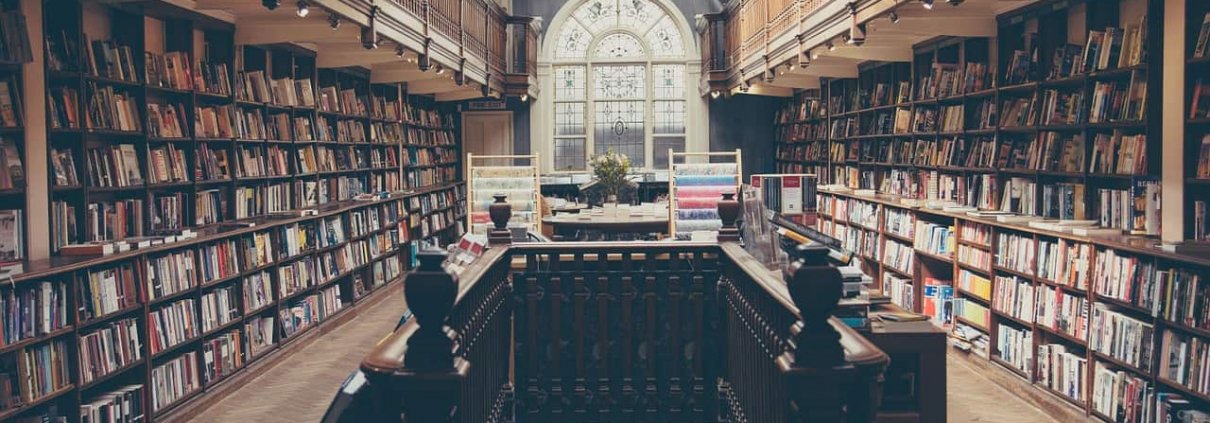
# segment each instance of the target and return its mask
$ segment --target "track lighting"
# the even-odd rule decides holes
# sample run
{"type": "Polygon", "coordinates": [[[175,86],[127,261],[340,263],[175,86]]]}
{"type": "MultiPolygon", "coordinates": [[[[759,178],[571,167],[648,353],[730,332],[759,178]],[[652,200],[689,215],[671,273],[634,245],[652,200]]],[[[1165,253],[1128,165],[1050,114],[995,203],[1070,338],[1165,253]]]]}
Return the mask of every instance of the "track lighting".
{"type": "Polygon", "coordinates": [[[746,82],[739,87],[739,89],[740,91],[745,93],[749,91],[749,86],[746,82]]]}
{"type": "Polygon", "coordinates": [[[809,57],[811,60],[815,60],[819,58],[819,53],[816,51],[814,51],[810,53],[809,57]]]}
{"type": "Polygon", "coordinates": [[[528,94],[522,94],[520,97],[520,101],[524,103],[527,102],[528,102],[529,96],[528,98],[528,94]]]}
{"type": "Polygon", "coordinates": [[[957,6],[961,5],[964,1],[965,0],[947,0],[947,3],[952,6],[957,6]]]}
{"type": "Polygon", "coordinates": [[[920,0],[923,7],[927,10],[932,10],[934,6],[934,0],[920,0]]]}
{"type": "Polygon", "coordinates": [[[340,28],[342,22],[339,16],[332,14],[334,15],[329,15],[328,20],[330,28],[335,31],[340,28]]]}
{"type": "Polygon", "coordinates": [[[789,71],[793,71],[795,70],[795,66],[793,62],[791,62],[787,64],[788,68],[789,71]]]}
{"type": "Polygon", "coordinates": [[[826,43],[826,47],[828,51],[834,51],[836,50],[836,46],[830,41],[826,43]]]}
{"type": "Polygon", "coordinates": [[[308,3],[304,0],[299,0],[297,3],[297,8],[296,13],[298,17],[302,18],[306,18],[310,12],[308,3]]]}
{"type": "Polygon", "coordinates": [[[280,6],[280,0],[262,0],[262,5],[267,9],[271,11],[274,10],[280,6]]]}
{"type": "Polygon", "coordinates": [[[406,50],[402,45],[397,45],[395,52],[395,53],[398,58],[402,58],[405,56],[406,50]]]}
{"type": "Polygon", "coordinates": [[[712,99],[717,99],[721,96],[721,92],[718,90],[712,90],[710,94],[712,99]]]}
{"type": "Polygon", "coordinates": [[[444,74],[445,70],[444,66],[439,63],[436,66],[436,73],[437,75],[441,75],[444,74]]]}
{"type": "Polygon", "coordinates": [[[891,11],[889,14],[889,18],[892,23],[897,23],[901,20],[899,16],[895,11],[891,11]]]}

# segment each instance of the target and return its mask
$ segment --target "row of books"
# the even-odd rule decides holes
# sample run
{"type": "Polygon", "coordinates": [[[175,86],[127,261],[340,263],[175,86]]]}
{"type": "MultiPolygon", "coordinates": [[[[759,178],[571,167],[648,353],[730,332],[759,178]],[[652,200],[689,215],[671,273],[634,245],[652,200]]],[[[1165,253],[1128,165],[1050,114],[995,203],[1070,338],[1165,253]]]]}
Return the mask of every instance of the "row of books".
{"type": "Polygon", "coordinates": [[[976,297],[985,301],[990,301],[992,290],[992,281],[988,278],[966,269],[960,269],[958,278],[956,280],[956,287],[962,292],[970,296],[976,297]]]}
{"type": "Polygon", "coordinates": [[[1089,332],[1089,344],[1091,349],[1130,365],[1144,372],[1151,371],[1153,352],[1153,342],[1155,330],[1153,325],[1109,308],[1105,303],[1095,303],[1092,308],[1092,317],[1089,332]]]}
{"type": "Polygon", "coordinates": [[[140,332],[136,318],[127,318],[107,323],[96,329],[80,335],[78,344],[79,354],[78,368],[80,373],[80,382],[85,384],[131,365],[143,358],[142,347],[140,332]]]}
{"type": "Polygon", "coordinates": [[[1053,283],[1081,290],[1087,290],[1092,268],[1091,257],[1093,248],[1090,244],[1075,242],[1063,239],[1059,240],[1042,238],[1039,242],[1039,250],[1037,260],[1037,276],[1042,279],[1053,283]]]}
{"type": "Polygon", "coordinates": [[[997,234],[995,261],[996,266],[1030,275],[1034,273],[1036,250],[1035,240],[1030,236],[1023,234],[1002,232],[997,234]]]}
{"type": "Polygon", "coordinates": [[[201,327],[203,333],[207,333],[239,318],[241,314],[239,307],[239,294],[236,290],[237,285],[233,284],[217,288],[202,295],[200,304],[201,308],[201,327]]]}
{"type": "Polygon", "coordinates": [[[244,342],[239,328],[204,341],[202,345],[202,356],[203,380],[205,384],[210,384],[242,368],[246,360],[244,349],[244,342]]]}
{"type": "Polygon", "coordinates": [[[1086,340],[1088,336],[1089,305],[1086,297],[1071,294],[1066,291],[1042,284],[1037,287],[1037,312],[1034,321],[1039,325],[1055,332],[1067,335],[1078,340],[1086,340]]]}
{"type": "Polygon", "coordinates": [[[1080,403],[1085,401],[1087,393],[1087,375],[1089,371],[1087,358],[1082,354],[1071,352],[1068,347],[1061,344],[1042,344],[1038,346],[1037,363],[1037,383],[1080,403]]]}
{"type": "Polygon", "coordinates": [[[25,170],[23,166],[21,149],[19,144],[4,138],[0,138],[0,190],[19,188],[25,187],[25,170]]]}
{"type": "Polygon", "coordinates": [[[158,411],[201,389],[202,383],[199,372],[196,351],[189,351],[151,369],[151,402],[153,412],[158,411]]]}
{"type": "Polygon", "coordinates": [[[941,225],[929,222],[917,221],[916,225],[914,243],[915,248],[920,249],[929,253],[942,256],[952,256],[956,247],[956,239],[954,235],[954,228],[951,226],[941,225]]]}
{"type": "Polygon", "coordinates": [[[1033,323],[1036,314],[1034,286],[1028,280],[1015,276],[1002,276],[996,275],[992,300],[992,305],[995,310],[1025,322],[1033,323]]]}
{"type": "Polygon", "coordinates": [[[153,355],[200,336],[201,330],[198,324],[198,315],[194,298],[186,298],[153,310],[149,313],[147,322],[148,330],[148,348],[153,355]]]}
{"type": "Polygon", "coordinates": [[[998,324],[997,331],[996,356],[1006,364],[1026,374],[1033,373],[1034,348],[1032,331],[1005,324],[998,324]]]}

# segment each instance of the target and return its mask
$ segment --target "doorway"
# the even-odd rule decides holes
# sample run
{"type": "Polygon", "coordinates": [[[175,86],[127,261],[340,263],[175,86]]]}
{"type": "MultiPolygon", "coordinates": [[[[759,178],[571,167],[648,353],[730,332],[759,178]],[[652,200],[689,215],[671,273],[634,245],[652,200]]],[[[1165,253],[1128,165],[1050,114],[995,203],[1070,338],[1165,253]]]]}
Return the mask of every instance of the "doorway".
{"type": "Polygon", "coordinates": [[[501,111],[497,112],[462,112],[462,144],[464,148],[463,154],[472,153],[476,156],[491,155],[514,155],[513,134],[513,113],[508,111],[501,111]]]}

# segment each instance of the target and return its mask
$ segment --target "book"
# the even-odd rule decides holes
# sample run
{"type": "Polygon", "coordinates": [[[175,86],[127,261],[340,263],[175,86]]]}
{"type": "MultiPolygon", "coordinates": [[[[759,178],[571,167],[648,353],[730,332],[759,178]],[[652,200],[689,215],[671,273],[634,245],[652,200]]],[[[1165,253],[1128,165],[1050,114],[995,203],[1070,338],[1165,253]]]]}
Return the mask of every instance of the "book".
{"type": "Polygon", "coordinates": [[[1194,46],[1193,57],[1200,58],[1210,56],[1210,12],[1207,12],[1204,16],[1198,34],[1197,40],[1194,46]]]}
{"type": "Polygon", "coordinates": [[[23,188],[25,185],[25,172],[22,161],[22,155],[18,144],[13,141],[0,137],[0,190],[16,188],[23,188]]]}

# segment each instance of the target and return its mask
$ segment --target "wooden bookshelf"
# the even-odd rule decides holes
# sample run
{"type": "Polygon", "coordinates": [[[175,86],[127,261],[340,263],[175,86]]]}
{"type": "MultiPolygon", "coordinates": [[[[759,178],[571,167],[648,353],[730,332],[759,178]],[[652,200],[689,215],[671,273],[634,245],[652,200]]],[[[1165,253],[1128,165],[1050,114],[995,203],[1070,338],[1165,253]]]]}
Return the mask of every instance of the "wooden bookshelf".
{"type": "MultiPolygon", "coordinates": [[[[1205,410],[1210,406],[1205,393],[1174,382],[1163,373],[1164,337],[1171,333],[1190,339],[1210,340],[1210,328],[1163,317],[1166,305],[1154,306],[1139,289],[1149,280],[1144,277],[1154,271],[1201,277],[1196,295],[1206,295],[1206,275],[1210,275],[1210,261],[1204,257],[1173,254],[1157,247],[1154,238],[1128,235],[1101,237],[1082,236],[1032,227],[1023,222],[1012,223],[921,206],[912,200],[883,194],[870,195],[821,188],[819,229],[845,240],[855,231],[873,232],[873,238],[906,244],[914,249],[914,272],[903,272],[859,252],[863,267],[885,291],[890,291],[887,275],[903,278],[912,286],[911,309],[925,313],[925,279],[953,277],[953,301],[963,301],[990,309],[990,321],[986,327],[955,315],[949,324],[969,326],[984,333],[990,342],[990,360],[1046,391],[1080,408],[1087,414],[1110,422],[1093,405],[1094,364],[1146,381],[1157,392],[1175,393],[1192,402],[1196,409],[1205,410]],[[1135,365],[1103,347],[1094,347],[1094,309],[1103,308],[1154,328],[1153,335],[1143,341],[1152,352],[1149,358],[1135,365]],[[888,221],[888,214],[903,216],[890,221],[909,219],[917,232],[922,222],[955,227],[955,245],[989,251],[991,263],[986,267],[965,263],[961,256],[951,260],[919,244],[920,233],[907,237],[888,221]],[[1085,393],[1078,399],[1050,387],[1042,377],[1036,359],[1039,346],[1056,345],[1067,354],[1084,361],[1085,393]],[[1022,370],[1002,355],[999,328],[1004,326],[1031,334],[1031,365],[1022,370]],[[1119,269],[1107,263],[1115,256],[1134,260],[1132,269],[1139,269],[1133,289],[1115,293],[1108,283],[1124,280],[1106,269],[1119,269]],[[1015,313],[1002,296],[1010,280],[1029,290],[1032,313],[1015,313]],[[964,271],[987,279],[990,284],[988,299],[963,288],[958,282],[964,271]],[[1063,313],[1061,308],[1046,316],[1038,295],[1042,291],[1067,303],[1077,313],[1063,313]],[[1009,237],[1027,241],[1031,249],[1018,263],[1006,259],[1009,237]],[[872,229],[856,217],[863,214],[876,216],[882,225],[872,229]],[[987,236],[967,236],[977,231],[963,231],[964,227],[985,228],[987,236]]],[[[903,303],[902,295],[886,292],[896,302],[903,303]]]]}
{"type": "MultiPolygon", "coordinates": [[[[45,295],[56,299],[55,311],[63,320],[40,322],[37,330],[0,337],[0,384],[8,379],[21,404],[0,404],[0,420],[39,419],[53,412],[74,423],[81,407],[127,386],[143,386],[132,392],[145,406],[144,421],[164,421],[215,391],[230,390],[224,383],[257,363],[265,363],[318,329],[347,319],[353,309],[401,279],[419,249],[455,243],[466,230],[466,192],[453,124],[455,111],[429,96],[408,95],[402,83],[377,84],[365,68],[319,68],[316,52],[292,44],[236,45],[234,25],[171,4],[135,5],[55,0],[44,3],[41,35],[47,43],[45,63],[39,68],[45,78],[48,181],[45,192],[27,192],[23,184],[0,190],[4,204],[25,204],[32,194],[52,204],[49,230],[24,233],[51,239],[51,258],[24,262],[22,271],[11,274],[0,295],[45,295]],[[98,365],[86,362],[89,334],[125,330],[140,337],[127,359],[85,379],[98,365]],[[19,360],[29,352],[61,347],[62,380],[33,391],[23,383],[28,373],[19,360]],[[186,362],[197,372],[188,384],[174,395],[153,395],[161,371],[186,362]],[[129,281],[118,302],[91,312],[93,293],[107,283],[89,276],[129,281]],[[100,240],[115,246],[113,254],[85,256],[59,254],[62,246],[100,240]],[[111,51],[115,59],[90,61],[89,51],[111,51]],[[190,320],[190,331],[166,324],[190,320]],[[210,356],[226,362],[218,367],[205,366],[210,356]]],[[[22,60],[0,57],[0,81],[7,81],[16,104],[21,105],[22,60]]],[[[0,126],[0,137],[25,153],[24,125],[0,126]]],[[[0,1],[0,12],[16,11],[19,1],[0,1]]],[[[106,302],[119,298],[116,291],[104,294],[106,302]]]]}
{"type": "Polygon", "coordinates": [[[1210,91],[1210,78],[1204,77],[1210,69],[1210,52],[1198,50],[1198,43],[1204,32],[1209,30],[1203,24],[1205,18],[1210,11],[1210,6],[1204,2],[1186,1],[1186,55],[1187,61],[1185,87],[1187,110],[1185,133],[1185,174],[1188,178],[1184,186],[1185,203],[1185,222],[1189,222],[1184,229],[1186,239],[1206,239],[1210,234],[1205,225],[1210,222],[1206,215],[1205,208],[1210,202],[1210,194],[1206,188],[1210,186],[1210,169],[1205,164],[1210,158],[1210,115],[1206,114],[1208,101],[1203,99],[1210,91]]]}

